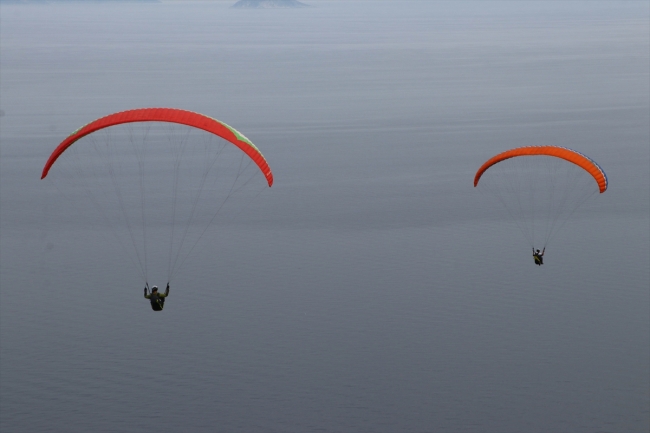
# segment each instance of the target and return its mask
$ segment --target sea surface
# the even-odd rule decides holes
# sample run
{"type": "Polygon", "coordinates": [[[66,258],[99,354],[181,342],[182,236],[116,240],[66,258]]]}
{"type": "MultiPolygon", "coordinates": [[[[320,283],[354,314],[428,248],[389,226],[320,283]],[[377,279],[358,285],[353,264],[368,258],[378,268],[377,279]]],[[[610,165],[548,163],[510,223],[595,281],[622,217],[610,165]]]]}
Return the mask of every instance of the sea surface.
{"type": "MultiPolygon", "coordinates": [[[[232,2],[1,4],[0,13],[0,426],[1,432],[595,432],[648,433],[650,422],[650,7],[647,1],[462,1],[310,1],[311,9],[230,10],[232,2]],[[236,127],[257,145],[273,170],[275,182],[248,203],[240,217],[213,226],[174,277],[164,312],[154,313],[142,296],[143,276],[91,205],[68,197],[49,178],[39,180],[44,163],[57,144],[77,128],[106,114],[138,107],[175,107],[206,114],[236,127]],[[610,188],[579,207],[546,249],[545,266],[534,266],[527,239],[490,198],[473,189],[474,173],[486,159],[506,149],[534,145],[561,145],[587,154],[606,170],[610,188]]],[[[164,286],[166,276],[152,272],[147,282],[164,286]]]]}

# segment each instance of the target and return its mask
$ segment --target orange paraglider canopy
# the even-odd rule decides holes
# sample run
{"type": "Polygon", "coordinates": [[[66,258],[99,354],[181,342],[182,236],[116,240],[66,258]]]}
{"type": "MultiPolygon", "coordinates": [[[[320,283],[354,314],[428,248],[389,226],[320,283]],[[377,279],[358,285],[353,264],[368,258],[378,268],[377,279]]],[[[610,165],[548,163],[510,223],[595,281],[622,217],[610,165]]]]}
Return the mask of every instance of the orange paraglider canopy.
{"type": "Polygon", "coordinates": [[[601,194],[607,189],[608,183],[607,176],[600,166],[588,157],[578,152],[566,148],[554,146],[528,146],[505,151],[491,158],[482,165],[477,172],[474,179],[474,186],[477,186],[482,175],[487,170],[492,166],[507,159],[522,156],[548,156],[560,158],[572,163],[582,168],[586,171],[594,178],[598,185],[601,194]]]}

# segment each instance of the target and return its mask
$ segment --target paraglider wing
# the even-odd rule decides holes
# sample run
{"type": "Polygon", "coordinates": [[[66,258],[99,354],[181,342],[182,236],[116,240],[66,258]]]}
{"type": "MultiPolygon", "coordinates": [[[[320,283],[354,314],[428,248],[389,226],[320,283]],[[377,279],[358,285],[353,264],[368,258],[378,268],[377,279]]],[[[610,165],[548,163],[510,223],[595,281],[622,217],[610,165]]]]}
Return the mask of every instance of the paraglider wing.
{"type": "Polygon", "coordinates": [[[252,142],[238,131],[224,123],[210,117],[197,113],[180,109],[166,108],[143,108],[114,113],[96,120],[75,131],[62,142],[58,146],[50,156],[43,169],[41,179],[46,177],[51,167],[63,152],[74,143],[85,136],[101,129],[116,125],[137,122],[167,122],[180,124],[201,129],[218,136],[230,142],[239,148],[255,162],[264,175],[270,187],[273,182],[273,176],[269,166],[262,154],[252,142]]]}
{"type": "Polygon", "coordinates": [[[584,169],[594,178],[598,185],[601,194],[607,189],[608,181],[605,173],[599,165],[589,158],[578,152],[566,148],[554,146],[528,146],[509,150],[501,153],[491,158],[482,165],[477,172],[474,179],[474,186],[477,186],[482,175],[487,170],[492,166],[500,162],[514,157],[540,155],[560,158],[570,162],[584,169]]]}

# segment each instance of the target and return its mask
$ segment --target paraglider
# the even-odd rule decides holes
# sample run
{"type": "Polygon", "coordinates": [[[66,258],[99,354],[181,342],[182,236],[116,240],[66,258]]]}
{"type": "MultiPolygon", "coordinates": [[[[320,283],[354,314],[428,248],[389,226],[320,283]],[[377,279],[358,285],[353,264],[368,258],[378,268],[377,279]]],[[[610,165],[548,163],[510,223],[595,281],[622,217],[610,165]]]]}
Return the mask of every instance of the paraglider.
{"type": "Polygon", "coordinates": [[[257,147],[241,133],[228,125],[217,120],[201,114],[185,110],[169,108],[143,108],[114,113],[96,120],[80,128],[69,135],[51,154],[43,169],[41,179],[46,177],[51,167],[61,154],[74,143],[85,136],[102,129],[115,125],[139,122],[167,122],[185,125],[204,130],[225,139],[238,147],[256,163],[264,174],[270,188],[274,182],[270,167],[257,147]]]}
{"type": "Polygon", "coordinates": [[[138,267],[145,282],[145,298],[150,299],[154,311],[162,311],[167,293],[148,292],[148,276],[154,272],[158,275],[166,263],[168,284],[210,229],[236,222],[261,192],[260,187],[273,185],[273,174],[261,151],[243,134],[225,123],[205,115],[175,108],[143,108],[114,113],[95,120],[74,131],[54,149],[43,168],[41,178],[50,178],[58,190],[76,206],[95,209],[97,213],[89,224],[102,224],[102,231],[111,231],[125,254],[138,267]]]}
{"type": "Polygon", "coordinates": [[[147,283],[144,289],[144,298],[149,300],[153,311],[162,311],[164,307],[165,300],[169,293],[170,287],[168,282],[165,293],[163,294],[158,293],[158,287],[154,285],[151,289],[151,294],[148,290],[149,288],[147,283]]]}
{"type": "Polygon", "coordinates": [[[573,150],[557,146],[527,146],[504,151],[487,160],[477,171],[474,178],[474,186],[484,191],[492,198],[490,202],[503,208],[515,222],[532,248],[535,264],[542,266],[544,252],[552,238],[588,198],[598,193],[604,193],[608,186],[608,179],[603,169],[594,161],[585,155],[573,150]]]}

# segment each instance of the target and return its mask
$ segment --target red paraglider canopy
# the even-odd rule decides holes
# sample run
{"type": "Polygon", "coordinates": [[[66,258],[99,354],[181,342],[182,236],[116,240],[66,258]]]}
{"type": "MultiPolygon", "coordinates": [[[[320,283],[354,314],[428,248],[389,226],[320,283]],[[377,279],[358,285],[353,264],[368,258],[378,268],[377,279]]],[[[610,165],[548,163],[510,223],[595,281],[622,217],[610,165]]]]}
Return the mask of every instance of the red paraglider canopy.
{"type": "Polygon", "coordinates": [[[57,146],[44,166],[41,179],[46,177],[52,165],[65,150],[78,140],[96,131],[115,125],[137,122],[167,122],[181,124],[200,129],[216,135],[230,142],[239,148],[254,161],[263,173],[270,187],[273,183],[273,176],[269,166],[262,154],[252,142],[238,131],[226,124],[210,117],[197,113],[180,109],[166,108],[143,108],[114,113],[96,120],[75,131],[57,146]]]}

